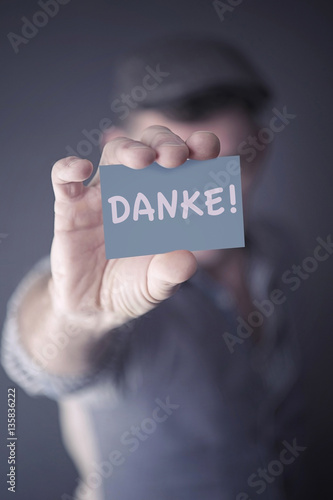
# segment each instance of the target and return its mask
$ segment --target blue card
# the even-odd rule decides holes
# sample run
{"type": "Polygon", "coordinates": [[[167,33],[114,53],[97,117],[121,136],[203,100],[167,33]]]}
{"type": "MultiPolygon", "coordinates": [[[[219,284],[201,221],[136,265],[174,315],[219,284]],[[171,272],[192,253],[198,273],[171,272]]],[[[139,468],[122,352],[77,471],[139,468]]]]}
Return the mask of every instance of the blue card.
{"type": "Polygon", "coordinates": [[[155,163],[143,169],[137,170],[121,165],[103,165],[99,166],[101,188],[106,258],[110,259],[163,253],[179,249],[186,249],[191,251],[240,247],[244,247],[244,235],[240,167],[239,155],[202,161],[188,160],[181,166],[174,168],[165,168],[155,163]]]}

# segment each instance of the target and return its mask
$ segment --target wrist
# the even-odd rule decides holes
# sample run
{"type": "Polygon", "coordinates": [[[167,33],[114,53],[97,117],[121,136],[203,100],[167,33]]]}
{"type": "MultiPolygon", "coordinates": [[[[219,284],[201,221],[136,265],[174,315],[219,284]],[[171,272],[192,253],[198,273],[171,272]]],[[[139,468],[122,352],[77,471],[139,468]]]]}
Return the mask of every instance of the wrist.
{"type": "Polygon", "coordinates": [[[75,311],[65,307],[61,300],[59,300],[59,296],[56,292],[52,276],[50,276],[47,285],[48,293],[50,301],[50,306],[52,313],[52,315],[68,332],[74,334],[77,330],[83,336],[86,331],[90,336],[98,338],[104,333],[121,325],[127,321],[115,313],[110,311],[102,311],[94,307],[82,307],[75,311]]]}

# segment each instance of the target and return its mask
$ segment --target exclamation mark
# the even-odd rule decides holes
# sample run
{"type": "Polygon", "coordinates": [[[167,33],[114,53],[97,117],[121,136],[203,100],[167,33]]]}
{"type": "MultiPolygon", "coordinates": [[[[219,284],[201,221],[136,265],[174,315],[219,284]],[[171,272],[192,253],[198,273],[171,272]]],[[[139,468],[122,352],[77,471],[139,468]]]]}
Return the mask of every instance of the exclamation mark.
{"type": "Polygon", "coordinates": [[[232,184],[229,186],[230,200],[231,205],[233,205],[231,209],[230,208],[231,213],[236,213],[237,209],[234,205],[236,204],[235,186],[232,184]]]}

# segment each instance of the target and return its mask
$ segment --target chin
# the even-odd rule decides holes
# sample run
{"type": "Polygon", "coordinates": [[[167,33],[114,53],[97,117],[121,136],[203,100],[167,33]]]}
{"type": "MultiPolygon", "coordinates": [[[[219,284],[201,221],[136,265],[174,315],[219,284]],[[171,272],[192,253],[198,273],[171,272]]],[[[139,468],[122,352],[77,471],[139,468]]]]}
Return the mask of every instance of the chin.
{"type": "Polygon", "coordinates": [[[193,253],[195,256],[199,265],[205,267],[213,267],[217,265],[221,261],[221,257],[223,253],[223,250],[219,249],[215,250],[208,250],[194,251],[193,253]]]}

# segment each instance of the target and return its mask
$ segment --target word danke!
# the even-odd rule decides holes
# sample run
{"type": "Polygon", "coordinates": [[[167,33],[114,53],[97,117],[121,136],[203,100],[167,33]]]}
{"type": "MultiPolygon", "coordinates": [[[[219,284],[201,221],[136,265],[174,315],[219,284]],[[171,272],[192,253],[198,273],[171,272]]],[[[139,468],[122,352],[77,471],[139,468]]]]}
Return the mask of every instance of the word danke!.
{"type": "MultiPolygon", "coordinates": [[[[186,189],[182,191],[182,198],[178,196],[178,192],[174,189],[171,194],[171,202],[164,196],[162,192],[157,192],[156,206],[157,208],[157,216],[159,220],[163,220],[166,211],[170,218],[174,218],[176,214],[177,206],[179,202],[182,209],[182,218],[187,220],[190,210],[202,217],[204,211],[196,205],[195,202],[201,193],[197,190],[191,197],[186,189]]],[[[119,195],[109,197],[108,202],[110,204],[112,215],[112,223],[117,224],[124,222],[130,216],[131,212],[131,208],[130,204],[126,198],[119,195]]],[[[139,192],[136,196],[133,206],[132,216],[134,221],[138,221],[139,217],[143,216],[147,216],[149,221],[153,221],[155,216],[156,211],[153,207],[145,194],[139,192]]],[[[221,186],[216,188],[204,191],[206,209],[208,214],[212,216],[217,216],[221,214],[226,210],[221,204],[223,198],[217,194],[224,192],[221,186]]],[[[235,205],[235,189],[234,185],[229,185],[231,205],[235,205]]],[[[234,214],[237,210],[234,206],[229,210],[234,214]]]]}

